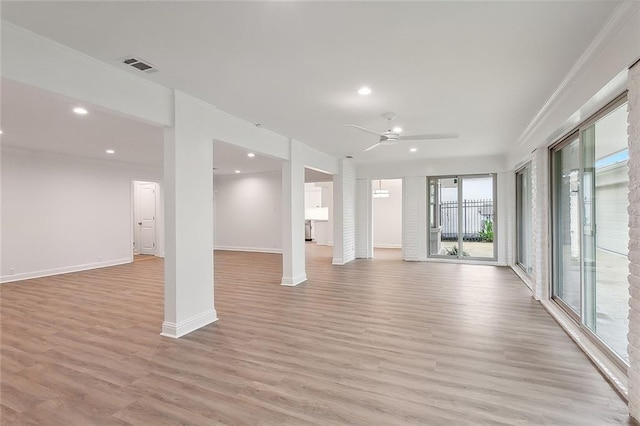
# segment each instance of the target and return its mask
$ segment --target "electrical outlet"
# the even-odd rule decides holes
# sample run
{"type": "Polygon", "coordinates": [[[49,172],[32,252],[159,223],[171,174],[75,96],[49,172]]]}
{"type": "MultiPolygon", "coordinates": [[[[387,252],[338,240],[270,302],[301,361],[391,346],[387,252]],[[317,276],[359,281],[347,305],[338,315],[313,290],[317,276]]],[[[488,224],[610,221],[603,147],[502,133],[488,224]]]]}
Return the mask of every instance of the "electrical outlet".
{"type": "Polygon", "coordinates": [[[9,268],[9,273],[10,275],[14,275],[15,273],[15,268],[13,267],[11,268],[9,268]]]}
{"type": "Polygon", "coordinates": [[[102,256],[98,256],[98,260],[100,263],[103,259],[102,256]]]}

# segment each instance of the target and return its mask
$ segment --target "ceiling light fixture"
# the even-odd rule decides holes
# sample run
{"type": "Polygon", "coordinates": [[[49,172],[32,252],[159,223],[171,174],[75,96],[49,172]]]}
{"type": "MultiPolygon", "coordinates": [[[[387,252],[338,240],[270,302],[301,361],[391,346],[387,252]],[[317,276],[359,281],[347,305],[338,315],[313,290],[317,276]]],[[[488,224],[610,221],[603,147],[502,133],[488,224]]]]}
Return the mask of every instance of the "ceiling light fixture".
{"type": "Polygon", "coordinates": [[[73,112],[78,115],[84,115],[88,114],[88,110],[82,107],[75,107],[74,109],[73,107],[73,112]]]}
{"type": "Polygon", "coordinates": [[[358,94],[363,95],[368,95],[372,93],[372,90],[368,87],[364,86],[358,90],[358,94]]]}
{"type": "Polygon", "coordinates": [[[250,158],[254,158],[255,156],[255,154],[251,152],[246,155],[250,158]]]}
{"type": "Polygon", "coordinates": [[[404,130],[400,127],[397,126],[393,128],[393,130],[395,133],[399,133],[403,131],[404,130]]]}
{"type": "Polygon", "coordinates": [[[239,170],[235,170],[236,175],[237,174],[241,173],[241,171],[239,170]]]}
{"type": "Polygon", "coordinates": [[[373,198],[388,198],[390,194],[389,190],[387,189],[382,189],[381,186],[381,180],[379,180],[379,188],[373,190],[373,198]]]}
{"type": "Polygon", "coordinates": [[[112,149],[108,149],[104,151],[108,154],[115,154],[115,151],[112,149]]]}
{"type": "Polygon", "coordinates": [[[417,148],[413,147],[415,148],[410,148],[409,151],[413,153],[413,152],[417,152],[417,148]]]}
{"type": "Polygon", "coordinates": [[[0,136],[1,134],[2,136],[3,132],[0,128],[0,136]]]}

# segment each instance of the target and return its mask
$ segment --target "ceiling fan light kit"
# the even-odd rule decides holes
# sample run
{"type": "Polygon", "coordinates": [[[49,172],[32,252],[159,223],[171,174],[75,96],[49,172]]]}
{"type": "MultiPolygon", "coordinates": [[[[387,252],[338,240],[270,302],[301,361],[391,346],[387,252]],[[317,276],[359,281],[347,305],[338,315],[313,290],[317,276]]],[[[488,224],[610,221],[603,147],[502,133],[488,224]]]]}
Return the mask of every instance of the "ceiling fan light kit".
{"type": "Polygon", "coordinates": [[[449,133],[436,133],[400,136],[401,128],[391,128],[391,121],[397,117],[394,113],[388,112],[381,115],[388,121],[388,130],[381,133],[353,124],[346,124],[347,127],[352,127],[368,133],[376,135],[379,137],[379,141],[363,150],[365,151],[369,151],[381,145],[394,145],[401,141],[409,140],[413,141],[418,140],[453,139],[458,137],[458,133],[451,132],[449,133]]]}

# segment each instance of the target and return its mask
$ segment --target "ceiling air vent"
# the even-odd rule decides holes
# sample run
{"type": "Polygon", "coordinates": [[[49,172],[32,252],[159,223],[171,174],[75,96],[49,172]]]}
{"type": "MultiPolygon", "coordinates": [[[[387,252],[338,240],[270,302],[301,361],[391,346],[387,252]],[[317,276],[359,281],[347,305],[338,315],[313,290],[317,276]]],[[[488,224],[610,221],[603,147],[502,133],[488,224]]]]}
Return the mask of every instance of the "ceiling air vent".
{"type": "Polygon", "coordinates": [[[130,56],[121,59],[122,63],[137,69],[137,70],[142,71],[148,73],[154,73],[158,71],[155,66],[146,61],[136,57],[130,56]]]}

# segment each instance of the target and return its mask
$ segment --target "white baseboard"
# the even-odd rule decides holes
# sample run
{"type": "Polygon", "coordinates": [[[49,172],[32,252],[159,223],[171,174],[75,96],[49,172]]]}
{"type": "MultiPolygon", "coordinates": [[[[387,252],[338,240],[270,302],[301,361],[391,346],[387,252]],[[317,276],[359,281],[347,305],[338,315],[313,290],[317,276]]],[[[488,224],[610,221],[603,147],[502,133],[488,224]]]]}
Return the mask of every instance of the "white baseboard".
{"type": "Polygon", "coordinates": [[[0,283],[5,283],[31,279],[82,271],[107,267],[130,263],[134,260],[132,257],[118,259],[98,262],[50,269],[23,273],[11,275],[5,275],[0,278],[0,283]]]}
{"type": "Polygon", "coordinates": [[[374,249],[377,248],[382,248],[397,249],[401,249],[403,245],[399,244],[374,244],[374,249]]]}
{"type": "Polygon", "coordinates": [[[186,320],[180,321],[179,323],[163,322],[161,335],[166,337],[175,338],[179,338],[196,330],[218,320],[216,309],[212,309],[205,312],[194,316],[186,320]]]}
{"type": "Polygon", "coordinates": [[[338,266],[342,266],[354,260],[355,260],[355,255],[352,256],[346,259],[342,258],[343,259],[333,258],[332,261],[332,265],[338,266]]]}
{"type": "Polygon", "coordinates": [[[281,283],[281,285],[286,286],[295,286],[306,281],[307,279],[306,272],[295,277],[285,277],[283,276],[281,283]]]}
{"type": "Polygon", "coordinates": [[[628,401],[628,383],[627,372],[622,370],[617,364],[610,359],[608,355],[581,330],[579,325],[568,316],[556,303],[551,300],[540,300],[540,302],[553,318],[565,331],[574,341],[578,346],[599,369],[622,397],[628,401]]]}
{"type": "Polygon", "coordinates": [[[215,246],[213,250],[230,251],[251,252],[268,253],[282,254],[282,249],[276,248],[272,248],[250,247],[228,246],[215,246]]]}
{"type": "Polygon", "coordinates": [[[515,265],[510,265],[511,268],[514,272],[527,287],[532,291],[532,296],[537,300],[536,296],[533,291],[533,283],[531,277],[524,272],[519,266],[515,265]]]}
{"type": "Polygon", "coordinates": [[[473,260],[459,259],[453,256],[452,255],[453,259],[448,259],[443,257],[439,258],[435,257],[428,257],[424,259],[420,259],[417,261],[422,261],[438,263],[453,263],[462,264],[479,265],[502,266],[509,266],[504,262],[500,262],[492,260],[481,260],[477,259],[473,260]]]}

